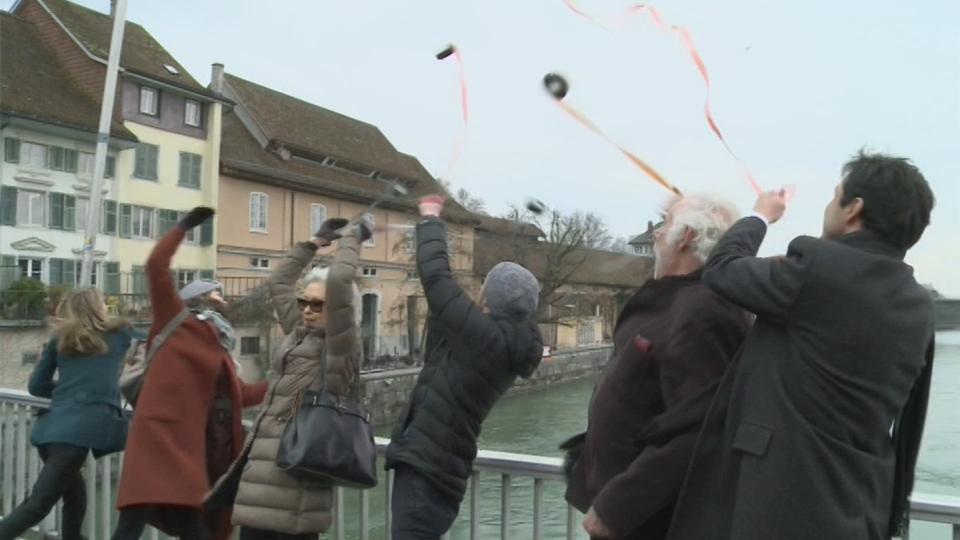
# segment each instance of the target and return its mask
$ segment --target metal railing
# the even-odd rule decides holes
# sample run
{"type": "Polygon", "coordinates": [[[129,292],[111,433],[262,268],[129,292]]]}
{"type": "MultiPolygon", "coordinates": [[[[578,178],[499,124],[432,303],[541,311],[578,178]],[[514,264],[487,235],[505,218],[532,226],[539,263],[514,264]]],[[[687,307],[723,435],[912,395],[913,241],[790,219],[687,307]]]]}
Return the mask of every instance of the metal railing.
{"type": "MultiPolygon", "coordinates": [[[[583,538],[580,526],[581,513],[564,503],[565,509],[547,508],[545,492],[548,486],[563,482],[562,461],[557,458],[481,450],[474,463],[474,472],[469,483],[468,495],[460,514],[466,518],[470,540],[481,538],[481,505],[486,501],[481,491],[482,480],[492,480],[499,485],[499,537],[506,540],[513,536],[538,540],[546,539],[546,513],[561,511],[565,539],[583,538]],[[520,521],[529,526],[529,533],[515,535],[513,496],[522,482],[532,485],[532,513],[520,521]]],[[[29,444],[29,436],[36,411],[48,408],[49,400],[33,397],[21,391],[0,388],[0,495],[2,499],[2,515],[6,515],[25,498],[36,481],[41,464],[37,450],[29,444]]],[[[84,533],[91,539],[109,539],[115,522],[114,493],[118,474],[122,467],[123,453],[96,459],[88,455],[85,471],[88,505],[84,533]]],[[[337,540],[344,540],[348,533],[348,491],[356,499],[355,513],[356,539],[367,540],[371,537],[371,510],[374,491],[339,488],[335,489],[334,528],[328,533],[337,540]]],[[[952,540],[960,540],[960,499],[914,494],[911,506],[911,520],[948,524],[952,527],[952,540]]],[[[391,470],[375,491],[382,497],[384,538],[390,539],[390,512],[394,478],[391,470]]],[[[42,537],[59,538],[60,504],[33,530],[42,537]]],[[[377,446],[381,456],[390,440],[377,438],[377,446]]],[[[155,529],[148,529],[147,536],[150,540],[158,540],[160,535],[155,529]]]]}

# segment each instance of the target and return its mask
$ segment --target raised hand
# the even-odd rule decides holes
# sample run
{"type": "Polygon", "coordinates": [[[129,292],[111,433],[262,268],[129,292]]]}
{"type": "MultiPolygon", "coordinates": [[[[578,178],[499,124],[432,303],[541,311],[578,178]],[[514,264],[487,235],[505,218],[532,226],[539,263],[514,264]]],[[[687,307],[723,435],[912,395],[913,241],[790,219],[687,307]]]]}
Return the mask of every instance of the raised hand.
{"type": "Polygon", "coordinates": [[[786,190],[764,192],[760,194],[754,207],[754,211],[764,216],[770,224],[777,222],[784,214],[786,207],[786,190]]]}
{"type": "Polygon", "coordinates": [[[441,195],[433,194],[420,198],[418,204],[420,215],[424,217],[439,217],[443,210],[444,206],[444,199],[441,195]]]}
{"type": "Polygon", "coordinates": [[[179,221],[178,225],[187,230],[192,229],[202,224],[211,218],[216,213],[213,208],[202,206],[194,208],[185,214],[179,221]]]}

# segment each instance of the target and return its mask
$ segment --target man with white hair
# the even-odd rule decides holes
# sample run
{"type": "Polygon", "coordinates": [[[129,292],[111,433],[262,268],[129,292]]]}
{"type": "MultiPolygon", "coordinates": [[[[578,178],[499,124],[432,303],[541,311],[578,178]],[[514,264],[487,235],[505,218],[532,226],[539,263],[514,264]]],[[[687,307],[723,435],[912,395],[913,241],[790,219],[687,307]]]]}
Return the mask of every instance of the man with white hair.
{"type": "Polygon", "coordinates": [[[665,213],[662,227],[655,232],[655,275],[628,300],[615,326],[613,355],[590,403],[587,430],[578,445],[576,457],[568,463],[567,501],[587,514],[582,526],[594,538],[639,539],[652,540],[665,538],[696,440],[697,432],[715,388],[748,331],[749,314],[709,290],[701,280],[701,270],[716,242],[737,217],[737,210],[724,200],[703,196],[689,196],[672,200],[665,213]]]}

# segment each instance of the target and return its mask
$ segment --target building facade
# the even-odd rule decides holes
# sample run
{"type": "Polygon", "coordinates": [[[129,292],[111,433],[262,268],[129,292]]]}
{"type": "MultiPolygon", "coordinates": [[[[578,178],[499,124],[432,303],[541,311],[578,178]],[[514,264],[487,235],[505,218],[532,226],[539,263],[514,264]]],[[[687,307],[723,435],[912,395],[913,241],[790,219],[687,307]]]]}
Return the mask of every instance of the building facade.
{"type": "MultiPolygon", "coordinates": [[[[414,262],[414,226],[417,220],[415,198],[442,189],[416,159],[398,151],[376,127],[228,74],[214,75],[212,88],[236,104],[224,118],[221,157],[217,277],[229,285],[228,294],[240,298],[251,295],[294,243],[310,239],[325,219],[333,217],[353,218],[365,213],[374,225],[374,237],[364,245],[358,286],[361,294],[361,335],[367,357],[411,355],[417,351],[426,310],[414,262]],[[400,185],[407,195],[398,195],[394,188],[400,185]]],[[[472,217],[455,203],[449,209],[453,271],[467,283],[472,269],[473,234],[472,217]]],[[[323,265],[333,249],[321,250],[315,264],[323,265]]],[[[260,351],[265,348],[250,342],[248,351],[260,351]]]]}
{"type": "MultiPolygon", "coordinates": [[[[155,241],[174,225],[184,212],[201,205],[216,207],[222,108],[225,101],[200,84],[141,26],[128,20],[126,24],[115,103],[115,118],[137,143],[133,146],[118,150],[114,157],[108,199],[103,211],[104,231],[111,238],[97,241],[97,251],[108,244],[116,264],[110,268],[120,272],[119,286],[123,293],[142,294],[147,289],[141,268],[155,241]]],[[[62,0],[19,0],[11,10],[15,16],[32,24],[46,47],[57,61],[68,79],[60,84],[72,87],[100,107],[112,24],[111,16],[62,0]]],[[[216,262],[214,221],[204,228],[194,232],[178,252],[174,262],[178,280],[182,283],[212,275],[216,262]]]]}

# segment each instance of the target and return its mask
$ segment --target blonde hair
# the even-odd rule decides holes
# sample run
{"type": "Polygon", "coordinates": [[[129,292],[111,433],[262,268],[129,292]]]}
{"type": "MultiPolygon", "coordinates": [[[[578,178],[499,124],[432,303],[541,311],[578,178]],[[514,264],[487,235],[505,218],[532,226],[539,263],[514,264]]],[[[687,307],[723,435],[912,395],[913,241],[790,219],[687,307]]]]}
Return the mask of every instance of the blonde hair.
{"type": "Polygon", "coordinates": [[[92,356],[104,354],[109,350],[104,334],[125,325],[125,321],[110,318],[106,311],[102,292],[95,288],[81,288],[70,292],[58,307],[58,321],[54,332],[59,337],[58,352],[70,356],[92,356]]]}

